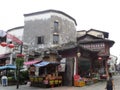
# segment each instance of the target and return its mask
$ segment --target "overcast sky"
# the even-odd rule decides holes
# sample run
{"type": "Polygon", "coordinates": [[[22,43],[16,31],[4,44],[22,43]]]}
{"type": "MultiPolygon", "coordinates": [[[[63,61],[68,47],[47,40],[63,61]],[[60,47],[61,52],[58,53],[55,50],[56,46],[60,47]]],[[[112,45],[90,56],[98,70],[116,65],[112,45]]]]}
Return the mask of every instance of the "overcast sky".
{"type": "Polygon", "coordinates": [[[41,11],[49,9],[53,9],[62,11],[73,17],[77,22],[77,30],[88,30],[92,28],[95,29],[103,31],[109,32],[109,39],[114,40],[115,42],[114,46],[111,49],[111,54],[112,54],[119,57],[120,55],[120,42],[119,38],[120,38],[118,31],[120,30],[120,1],[118,0],[0,0],[0,30],[5,30],[5,31],[12,28],[20,26],[24,26],[24,16],[22,15],[33,12],[41,11]]]}

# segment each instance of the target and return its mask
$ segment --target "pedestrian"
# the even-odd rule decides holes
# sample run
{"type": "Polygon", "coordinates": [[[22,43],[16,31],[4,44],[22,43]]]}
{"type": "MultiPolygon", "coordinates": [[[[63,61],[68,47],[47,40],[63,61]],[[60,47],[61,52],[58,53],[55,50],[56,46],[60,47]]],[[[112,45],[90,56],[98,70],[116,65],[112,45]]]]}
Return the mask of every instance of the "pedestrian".
{"type": "Polygon", "coordinates": [[[1,78],[2,82],[2,86],[7,86],[8,84],[8,79],[6,75],[3,75],[1,78]]]}
{"type": "Polygon", "coordinates": [[[115,90],[114,81],[113,83],[112,73],[109,73],[107,80],[106,87],[107,90],[115,90]]]}

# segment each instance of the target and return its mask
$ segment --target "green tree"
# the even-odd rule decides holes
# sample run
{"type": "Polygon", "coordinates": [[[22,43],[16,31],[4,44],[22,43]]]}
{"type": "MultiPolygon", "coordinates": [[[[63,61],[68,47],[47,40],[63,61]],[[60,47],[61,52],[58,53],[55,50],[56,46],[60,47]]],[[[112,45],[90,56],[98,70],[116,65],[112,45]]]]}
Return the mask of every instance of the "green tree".
{"type": "Polygon", "coordinates": [[[17,84],[17,88],[16,86],[17,90],[19,87],[19,83],[20,73],[20,69],[24,68],[23,67],[24,58],[23,57],[19,55],[18,57],[17,55],[16,62],[16,72],[17,84]]]}
{"type": "Polygon", "coordinates": [[[23,67],[24,58],[22,57],[17,57],[16,60],[16,67],[20,69],[23,67]]]}

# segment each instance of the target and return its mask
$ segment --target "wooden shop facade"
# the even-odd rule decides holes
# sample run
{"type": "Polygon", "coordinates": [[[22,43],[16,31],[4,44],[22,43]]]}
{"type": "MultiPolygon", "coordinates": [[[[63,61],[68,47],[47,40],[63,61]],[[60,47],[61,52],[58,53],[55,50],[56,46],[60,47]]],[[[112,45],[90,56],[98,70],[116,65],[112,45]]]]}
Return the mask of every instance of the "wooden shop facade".
{"type": "Polygon", "coordinates": [[[72,42],[65,45],[59,50],[58,50],[60,55],[64,58],[66,59],[66,65],[65,72],[62,74],[63,78],[63,85],[68,86],[84,86],[84,85],[96,82],[101,79],[105,79],[106,78],[106,74],[105,70],[108,58],[109,58],[110,52],[110,48],[114,43],[114,41],[106,39],[100,38],[90,35],[87,34],[81,37],[77,38],[77,43],[72,43],[72,42]]]}

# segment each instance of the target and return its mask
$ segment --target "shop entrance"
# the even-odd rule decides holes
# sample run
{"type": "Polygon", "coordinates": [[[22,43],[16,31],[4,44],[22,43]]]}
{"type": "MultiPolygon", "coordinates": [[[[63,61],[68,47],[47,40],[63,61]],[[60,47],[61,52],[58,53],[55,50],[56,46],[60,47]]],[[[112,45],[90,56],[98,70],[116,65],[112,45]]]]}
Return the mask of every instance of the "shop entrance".
{"type": "Polygon", "coordinates": [[[63,82],[64,80],[63,84],[66,86],[72,86],[73,84],[73,80],[74,66],[74,58],[67,58],[66,61],[66,68],[65,73],[63,79],[64,79],[63,82]]]}
{"type": "Polygon", "coordinates": [[[91,63],[89,59],[81,59],[80,61],[79,59],[78,66],[78,74],[82,77],[87,77],[91,70],[90,71],[91,67],[91,63]]]}

